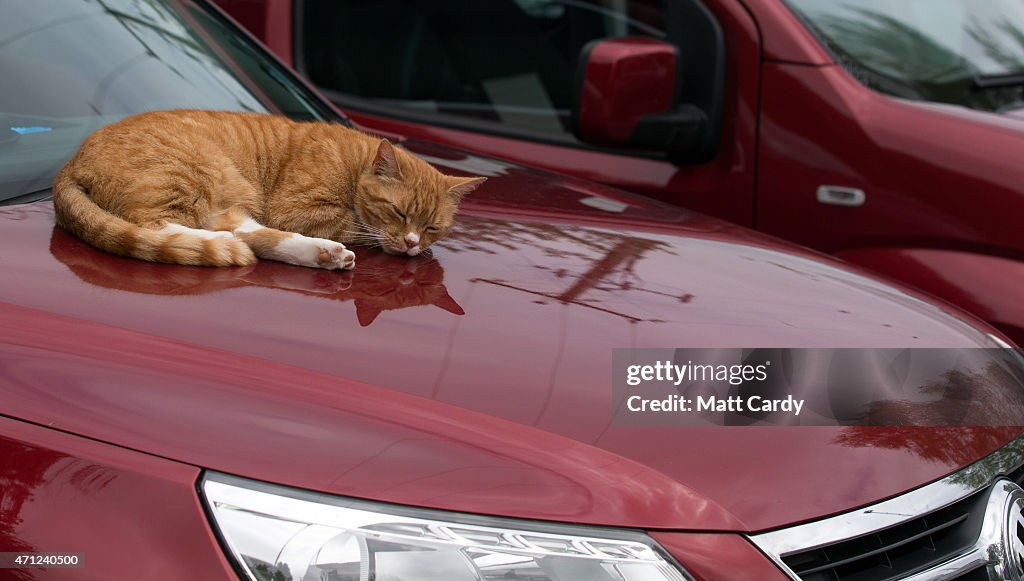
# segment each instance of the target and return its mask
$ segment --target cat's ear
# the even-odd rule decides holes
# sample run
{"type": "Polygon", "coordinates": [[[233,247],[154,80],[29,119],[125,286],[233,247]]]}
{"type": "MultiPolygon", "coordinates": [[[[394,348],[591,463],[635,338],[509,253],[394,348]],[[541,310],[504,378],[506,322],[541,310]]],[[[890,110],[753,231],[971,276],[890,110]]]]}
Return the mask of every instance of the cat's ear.
{"type": "Polygon", "coordinates": [[[373,173],[379,177],[390,179],[401,179],[401,174],[400,169],[398,165],[394,148],[390,142],[386,139],[382,139],[378,146],[373,163],[373,173]]]}
{"type": "Polygon", "coordinates": [[[449,182],[451,185],[447,192],[460,201],[462,197],[470,193],[479,187],[487,178],[483,177],[473,177],[465,178],[448,176],[449,182]]]}
{"type": "Polygon", "coordinates": [[[465,313],[464,309],[445,291],[445,295],[434,301],[434,305],[450,313],[457,315],[464,315],[465,313]]]}
{"type": "Polygon", "coordinates": [[[358,299],[354,300],[358,321],[361,327],[367,327],[380,315],[383,310],[380,306],[358,299]]]}

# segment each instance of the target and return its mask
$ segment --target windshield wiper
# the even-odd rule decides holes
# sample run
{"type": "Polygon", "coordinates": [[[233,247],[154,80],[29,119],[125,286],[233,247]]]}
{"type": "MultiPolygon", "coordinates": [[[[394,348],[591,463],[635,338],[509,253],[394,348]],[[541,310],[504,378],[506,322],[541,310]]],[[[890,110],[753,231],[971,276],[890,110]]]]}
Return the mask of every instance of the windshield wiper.
{"type": "Polygon", "coordinates": [[[973,78],[973,88],[983,90],[1020,87],[1024,87],[1024,71],[989,75],[978,75],[973,78]]]}

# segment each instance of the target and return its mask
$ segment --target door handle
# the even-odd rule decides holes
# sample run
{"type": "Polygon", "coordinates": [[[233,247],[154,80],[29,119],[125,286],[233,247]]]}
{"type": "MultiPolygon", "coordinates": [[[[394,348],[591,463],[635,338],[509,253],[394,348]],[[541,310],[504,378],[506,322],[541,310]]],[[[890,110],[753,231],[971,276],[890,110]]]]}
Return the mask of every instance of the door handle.
{"type": "Polygon", "coordinates": [[[866,195],[864,191],[860,189],[839,186],[823,185],[817,189],[817,200],[824,204],[851,207],[858,207],[864,205],[866,201],[866,195]]]}

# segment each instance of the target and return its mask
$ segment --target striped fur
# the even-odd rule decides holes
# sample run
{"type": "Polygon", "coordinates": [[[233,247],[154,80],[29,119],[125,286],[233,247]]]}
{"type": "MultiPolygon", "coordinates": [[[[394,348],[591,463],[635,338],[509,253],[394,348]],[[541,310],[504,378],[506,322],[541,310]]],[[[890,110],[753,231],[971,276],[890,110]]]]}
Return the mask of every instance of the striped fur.
{"type": "Polygon", "coordinates": [[[247,244],[238,238],[226,237],[207,239],[183,233],[167,233],[153,228],[144,228],[129,222],[99,207],[74,180],[66,169],[57,177],[54,187],[54,203],[58,223],[80,238],[109,253],[154,262],[206,266],[240,266],[253,264],[258,260],[247,244]]]}
{"type": "Polygon", "coordinates": [[[389,253],[415,255],[449,232],[461,197],[476,187],[484,179],[445,176],[420,159],[382,139],[330,123],[297,123],[282,117],[258,114],[180,110],[143,113],[95,131],[57,175],[54,184],[54,204],[59,224],[83,240],[107,252],[153,262],[211,266],[249,265],[260,257],[323,268],[352,268],[354,261],[341,243],[377,245],[389,253]],[[250,219],[266,227],[258,231],[234,231],[235,225],[250,219]]]}

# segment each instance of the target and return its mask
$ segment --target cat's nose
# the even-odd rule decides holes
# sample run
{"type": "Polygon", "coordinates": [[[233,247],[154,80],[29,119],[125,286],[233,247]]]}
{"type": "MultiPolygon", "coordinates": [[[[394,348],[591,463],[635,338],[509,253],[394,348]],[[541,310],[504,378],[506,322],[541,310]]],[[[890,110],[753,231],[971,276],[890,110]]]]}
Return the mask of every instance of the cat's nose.
{"type": "Polygon", "coordinates": [[[413,232],[409,232],[409,233],[405,235],[404,239],[407,249],[411,249],[417,246],[420,240],[419,235],[413,232]]]}

